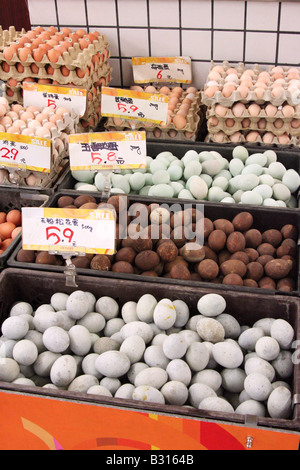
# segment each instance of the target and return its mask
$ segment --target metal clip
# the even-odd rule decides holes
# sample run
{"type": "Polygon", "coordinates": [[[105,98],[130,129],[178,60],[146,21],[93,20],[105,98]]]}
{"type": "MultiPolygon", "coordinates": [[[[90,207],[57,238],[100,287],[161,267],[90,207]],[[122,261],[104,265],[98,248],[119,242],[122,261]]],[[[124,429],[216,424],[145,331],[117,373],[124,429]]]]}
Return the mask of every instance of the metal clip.
{"type": "Polygon", "coordinates": [[[104,170],[102,173],[104,174],[105,178],[104,188],[102,192],[102,199],[106,200],[110,197],[111,193],[111,177],[112,171],[110,170],[104,170]]]}
{"type": "Polygon", "coordinates": [[[253,442],[253,437],[249,436],[247,436],[246,443],[246,448],[248,449],[252,448],[253,442]]]}

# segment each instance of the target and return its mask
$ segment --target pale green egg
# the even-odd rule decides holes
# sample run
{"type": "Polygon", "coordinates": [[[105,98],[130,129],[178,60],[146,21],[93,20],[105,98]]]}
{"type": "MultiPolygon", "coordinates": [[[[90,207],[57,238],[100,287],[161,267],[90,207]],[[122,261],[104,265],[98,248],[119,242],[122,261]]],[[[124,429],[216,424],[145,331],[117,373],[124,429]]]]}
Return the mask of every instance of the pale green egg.
{"type": "Polygon", "coordinates": [[[186,166],[184,172],[184,177],[187,181],[190,177],[194,176],[198,176],[200,175],[202,170],[202,166],[200,162],[198,161],[190,161],[186,166]]]}
{"type": "Polygon", "coordinates": [[[103,173],[99,172],[95,175],[95,178],[94,183],[96,187],[99,191],[103,191],[105,187],[106,179],[105,175],[103,173]]]}
{"type": "Polygon", "coordinates": [[[135,173],[131,175],[130,176],[129,183],[131,187],[131,189],[135,191],[139,191],[145,184],[146,179],[144,174],[140,173],[135,173]]]}
{"type": "Polygon", "coordinates": [[[179,193],[184,189],[185,189],[183,185],[180,183],[176,181],[172,181],[170,184],[171,188],[172,187],[174,191],[174,197],[178,197],[179,193]]]}
{"type": "Polygon", "coordinates": [[[266,155],[262,153],[254,153],[248,157],[245,163],[246,166],[254,164],[257,164],[263,167],[264,166],[267,164],[268,160],[266,155]]]}
{"type": "Polygon", "coordinates": [[[208,188],[210,188],[212,184],[213,179],[210,175],[204,174],[199,174],[200,178],[204,180],[207,185],[208,188]]]}
{"type": "Polygon", "coordinates": [[[80,182],[91,183],[93,182],[95,174],[95,172],[90,170],[74,170],[72,171],[71,172],[71,176],[72,174],[73,178],[80,182]]]}
{"type": "Polygon", "coordinates": [[[233,158],[237,158],[245,162],[249,155],[249,153],[246,147],[239,145],[233,149],[232,156],[233,158]]]}
{"type": "Polygon", "coordinates": [[[166,170],[167,168],[167,166],[163,161],[154,159],[150,164],[150,172],[153,174],[158,171],[162,170],[166,170]]]}
{"type": "Polygon", "coordinates": [[[294,169],[291,169],[287,170],[282,179],[282,183],[288,187],[291,192],[292,193],[296,192],[299,189],[300,185],[300,175],[294,169]]]}
{"type": "Polygon", "coordinates": [[[200,200],[204,200],[207,196],[208,192],[208,188],[206,182],[199,176],[195,175],[190,178],[189,183],[189,190],[195,199],[200,200]]]}
{"type": "Polygon", "coordinates": [[[263,200],[268,199],[266,198],[271,198],[273,194],[273,190],[272,190],[271,186],[270,186],[266,184],[261,184],[259,185],[253,189],[253,191],[258,193],[262,196],[263,200]]]}
{"type": "Polygon", "coordinates": [[[188,199],[193,200],[195,199],[189,190],[185,189],[184,189],[178,194],[178,198],[181,199],[188,199]]]}
{"type": "Polygon", "coordinates": [[[166,184],[168,184],[170,181],[170,175],[168,171],[166,170],[160,170],[153,173],[152,181],[153,179],[153,185],[166,184]]]}
{"type": "Polygon", "coordinates": [[[148,193],[149,196],[159,197],[168,198],[172,198],[174,195],[174,190],[170,185],[166,184],[156,184],[158,185],[153,185],[150,189],[148,193]]]}
{"type": "Polygon", "coordinates": [[[275,151],[273,150],[266,150],[264,153],[264,154],[267,158],[267,165],[269,165],[273,162],[276,162],[277,160],[277,155],[275,151]]]}
{"type": "Polygon", "coordinates": [[[250,165],[244,167],[246,168],[243,169],[241,174],[243,175],[248,174],[253,174],[259,176],[261,175],[263,171],[263,167],[258,164],[252,164],[250,165]]]}
{"type": "Polygon", "coordinates": [[[194,150],[188,150],[182,158],[182,160],[185,166],[190,162],[193,161],[199,161],[199,154],[194,150]]]}
{"type": "Polygon", "coordinates": [[[113,174],[112,177],[112,186],[115,188],[119,188],[123,190],[126,194],[129,194],[130,192],[130,185],[126,176],[115,174],[113,174]]]}
{"type": "Polygon", "coordinates": [[[244,168],[244,164],[242,160],[235,158],[229,162],[229,169],[232,175],[232,176],[236,176],[240,174],[244,168]]]}
{"type": "Polygon", "coordinates": [[[183,174],[183,170],[181,166],[177,165],[172,165],[170,166],[169,166],[168,170],[167,170],[169,174],[171,182],[172,181],[177,181],[181,179],[183,174]]]}
{"type": "Polygon", "coordinates": [[[273,192],[273,198],[276,200],[287,201],[290,199],[291,195],[291,193],[288,187],[281,183],[275,183],[273,187],[272,186],[273,192]]]}
{"type": "Polygon", "coordinates": [[[258,205],[258,206],[262,205],[263,201],[263,199],[261,195],[257,192],[251,191],[246,191],[242,194],[241,199],[242,204],[254,205],[258,205]]]}
{"type": "Polygon", "coordinates": [[[211,187],[208,191],[208,195],[207,197],[209,201],[216,202],[220,202],[223,198],[227,196],[227,195],[221,188],[214,186],[216,187],[211,187]]]}
{"type": "Polygon", "coordinates": [[[281,180],[284,175],[286,171],[286,169],[284,165],[280,162],[273,162],[268,166],[269,174],[274,178],[279,179],[281,180]]]}
{"type": "Polygon", "coordinates": [[[139,191],[139,195],[144,196],[148,196],[149,192],[149,191],[151,188],[151,186],[145,186],[139,191]]]}
{"type": "Polygon", "coordinates": [[[223,190],[224,191],[226,191],[229,185],[229,182],[227,178],[221,176],[221,177],[214,178],[212,185],[213,186],[217,186],[223,190]]]}

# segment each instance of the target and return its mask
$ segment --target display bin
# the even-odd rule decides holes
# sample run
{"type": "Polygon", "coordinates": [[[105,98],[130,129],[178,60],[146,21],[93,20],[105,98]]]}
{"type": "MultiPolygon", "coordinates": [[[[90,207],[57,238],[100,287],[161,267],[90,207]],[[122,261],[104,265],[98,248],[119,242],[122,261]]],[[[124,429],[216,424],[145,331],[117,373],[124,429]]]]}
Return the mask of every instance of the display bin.
{"type": "MultiPolygon", "coordinates": [[[[45,204],[49,200],[49,196],[31,191],[26,191],[10,188],[6,188],[0,187],[0,212],[4,212],[6,213],[11,210],[16,209],[20,210],[22,207],[29,206],[40,207],[45,204]]],[[[6,267],[7,261],[16,247],[21,241],[21,235],[18,235],[5,251],[4,253],[0,255],[0,270],[6,267]]]]}
{"type": "MultiPolygon", "coordinates": [[[[147,140],[147,155],[153,158],[157,156],[160,152],[168,151],[172,152],[177,158],[182,158],[188,150],[194,149],[199,153],[202,151],[210,151],[214,150],[221,153],[222,156],[230,161],[232,158],[232,151],[238,145],[230,144],[214,144],[194,142],[189,143],[181,142],[159,141],[147,140]]],[[[248,149],[250,156],[254,153],[263,152],[270,149],[275,151],[277,155],[277,160],[283,164],[288,169],[293,169],[299,173],[300,173],[300,150],[295,148],[273,147],[267,147],[263,145],[243,145],[248,149]]],[[[58,191],[62,191],[67,193],[70,191],[74,191],[74,186],[77,182],[69,171],[58,186],[58,191]]],[[[79,190],[76,191],[81,194],[83,192],[79,190]]],[[[211,203],[205,200],[205,203],[209,204],[211,203]]],[[[297,196],[299,201],[299,193],[297,196]]],[[[153,197],[154,201],[157,198],[153,197]]],[[[173,199],[177,201],[179,199],[173,199]]]]}
{"type": "MultiPolygon", "coordinates": [[[[47,388],[17,385],[12,383],[0,382],[0,410],[10,419],[0,431],[2,449],[14,448],[41,449],[57,448],[62,449],[149,449],[240,449],[297,449],[299,444],[300,418],[299,394],[300,390],[299,365],[296,360],[290,386],[294,400],[293,411],[290,419],[279,419],[200,410],[182,406],[165,405],[91,395],[47,388]]],[[[121,306],[128,301],[136,301],[146,293],[154,295],[157,300],[168,298],[172,300],[181,299],[189,305],[191,317],[198,313],[197,302],[204,294],[216,292],[214,288],[162,285],[156,283],[126,280],[119,280],[117,284],[114,279],[78,276],[78,289],[93,293],[97,299],[104,295],[113,297],[121,306]]],[[[48,303],[55,292],[72,293],[76,288],[64,287],[64,278],[62,273],[45,272],[10,268],[0,274],[0,301],[1,323],[7,318],[12,304],[17,301],[29,302],[35,310],[41,304],[48,303]]],[[[226,311],[244,325],[251,325],[260,318],[280,318],[289,322],[294,329],[296,341],[300,338],[300,301],[292,297],[266,295],[262,293],[233,292],[228,290],[222,293],[226,301],[226,311]]]]}
{"type": "MultiPolygon", "coordinates": [[[[203,204],[204,212],[204,216],[214,220],[221,218],[231,220],[239,213],[246,210],[252,214],[254,221],[253,226],[262,231],[272,228],[279,229],[286,224],[292,224],[296,226],[300,235],[300,211],[296,210],[290,210],[280,209],[280,218],[278,212],[275,208],[251,207],[246,207],[239,205],[226,205],[215,203],[203,204]]],[[[212,283],[204,282],[186,281],[160,277],[151,277],[133,274],[116,273],[83,268],[76,268],[76,273],[81,274],[99,277],[110,277],[116,279],[132,280],[148,282],[153,282],[164,285],[168,284],[184,286],[188,285],[211,288],[212,283]]],[[[18,268],[35,269],[43,271],[62,272],[66,269],[65,266],[61,266],[21,262],[17,261],[17,255],[22,246],[22,242],[20,242],[11,255],[8,261],[8,266],[18,268]]],[[[298,243],[297,260],[297,269],[296,290],[290,293],[274,290],[264,289],[264,293],[273,295],[276,294],[294,296],[299,296],[300,290],[300,271],[299,267],[300,251],[300,246],[298,243]]],[[[46,207],[57,207],[57,202],[59,198],[65,195],[73,196],[75,199],[78,195],[77,191],[62,192],[58,192],[49,199],[46,207]]],[[[231,290],[253,293],[261,292],[262,288],[255,288],[235,286],[230,286],[231,290]]],[[[134,195],[129,197],[130,203],[140,202],[148,204],[154,202],[152,198],[142,198],[134,195]]],[[[167,205],[170,209],[174,203],[174,199],[155,199],[157,203],[167,205]]],[[[93,196],[99,203],[104,201],[101,194],[93,193],[85,193],[93,196]]],[[[229,286],[217,283],[216,288],[223,292],[227,291],[229,286]]],[[[188,201],[190,207],[199,207],[199,203],[188,201]]],[[[184,207],[184,202],[176,200],[176,207],[184,207]]]]}

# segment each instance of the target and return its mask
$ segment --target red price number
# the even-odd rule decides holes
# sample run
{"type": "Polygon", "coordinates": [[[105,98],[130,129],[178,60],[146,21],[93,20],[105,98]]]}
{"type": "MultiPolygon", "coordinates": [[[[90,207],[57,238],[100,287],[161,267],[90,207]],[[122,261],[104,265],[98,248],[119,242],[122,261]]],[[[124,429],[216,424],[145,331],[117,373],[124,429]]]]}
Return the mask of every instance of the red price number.
{"type": "Polygon", "coordinates": [[[157,74],[157,79],[162,79],[162,73],[160,69],[159,72],[157,74]]]}
{"type": "Polygon", "coordinates": [[[119,111],[130,113],[131,110],[133,114],[134,113],[138,110],[138,107],[134,105],[129,106],[129,107],[122,103],[118,103],[117,106],[119,111]]]}
{"type": "Polygon", "coordinates": [[[18,150],[14,148],[10,149],[6,148],[7,147],[2,147],[0,150],[0,157],[9,159],[16,160],[16,158],[19,152],[18,150]]]}
{"type": "MultiPolygon", "coordinates": [[[[91,151],[91,155],[92,163],[96,165],[101,165],[101,164],[103,161],[103,159],[100,153],[92,152],[91,151]]],[[[104,163],[108,163],[106,162],[112,163],[116,161],[117,157],[115,153],[116,152],[108,152],[106,156],[106,160],[104,157],[104,163]]]]}
{"type": "Polygon", "coordinates": [[[48,99],[48,105],[46,106],[50,107],[48,106],[53,106],[55,110],[57,107],[55,100],[51,99],[48,99]]]}
{"type": "Polygon", "coordinates": [[[66,240],[70,243],[71,243],[74,235],[74,231],[73,230],[69,228],[65,228],[62,232],[60,228],[59,228],[55,226],[51,226],[46,228],[46,237],[47,241],[53,238],[56,241],[53,241],[52,245],[57,245],[62,242],[66,240]]]}

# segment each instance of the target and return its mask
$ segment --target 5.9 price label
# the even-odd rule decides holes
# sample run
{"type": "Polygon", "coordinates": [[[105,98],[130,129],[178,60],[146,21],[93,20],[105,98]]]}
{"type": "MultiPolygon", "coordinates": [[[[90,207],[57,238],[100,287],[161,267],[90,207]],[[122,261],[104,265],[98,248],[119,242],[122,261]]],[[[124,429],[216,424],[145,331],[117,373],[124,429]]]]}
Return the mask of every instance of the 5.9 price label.
{"type": "Polygon", "coordinates": [[[146,168],[146,136],[145,132],[132,131],[134,132],[110,132],[83,134],[73,134],[69,136],[69,146],[70,168],[72,171],[77,170],[102,170],[146,168]]]}
{"type": "Polygon", "coordinates": [[[114,254],[115,250],[116,224],[116,217],[114,211],[108,208],[95,210],[85,209],[67,209],[45,208],[22,208],[22,239],[23,249],[27,250],[48,251],[55,251],[67,253],[78,252],[82,252],[94,254],[114,254]]]}

